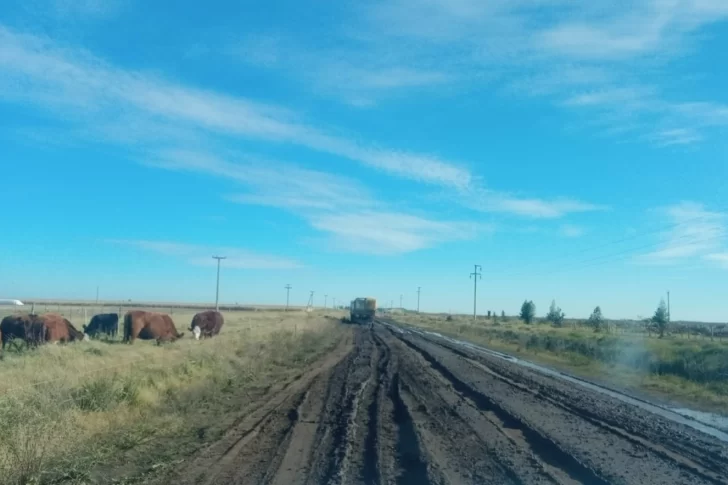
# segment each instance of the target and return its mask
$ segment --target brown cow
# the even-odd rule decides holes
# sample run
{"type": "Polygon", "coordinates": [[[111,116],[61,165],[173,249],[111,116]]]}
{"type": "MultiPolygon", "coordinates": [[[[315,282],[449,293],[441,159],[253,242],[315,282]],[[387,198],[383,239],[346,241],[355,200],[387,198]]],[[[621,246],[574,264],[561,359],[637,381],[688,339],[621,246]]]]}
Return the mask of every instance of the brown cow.
{"type": "Polygon", "coordinates": [[[203,338],[218,335],[224,323],[223,315],[220,312],[211,310],[198,313],[194,316],[189,329],[194,335],[198,341],[201,335],[203,338]]]}
{"type": "Polygon", "coordinates": [[[70,321],[60,315],[52,313],[47,313],[35,318],[45,329],[46,334],[45,339],[46,342],[59,342],[63,343],[80,340],[87,340],[88,338],[85,334],[79,331],[72,325],[70,321]]]}
{"type": "Polygon", "coordinates": [[[169,315],[158,313],[143,311],[129,311],[124,318],[124,342],[133,343],[136,338],[147,340],[156,339],[158,344],[164,341],[174,341],[182,337],[185,333],[178,333],[172,320],[169,315]]]}

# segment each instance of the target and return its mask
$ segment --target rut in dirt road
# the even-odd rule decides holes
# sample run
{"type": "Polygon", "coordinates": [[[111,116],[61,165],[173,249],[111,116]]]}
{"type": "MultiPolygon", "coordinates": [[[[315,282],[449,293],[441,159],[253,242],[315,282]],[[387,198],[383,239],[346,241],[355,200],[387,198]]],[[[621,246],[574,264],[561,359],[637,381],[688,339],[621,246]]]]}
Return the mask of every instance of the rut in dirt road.
{"type": "Polygon", "coordinates": [[[467,484],[728,484],[728,450],[724,444],[708,436],[591,393],[523,369],[413,334],[394,332],[382,325],[351,327],[353,341],[343,342],[332,355],[306,369],[296,380],[270,392],[266,402],[255,403],[220,442],[213,444],[166,479],[169,484],[342,484],[390,485],[467,484]]]}

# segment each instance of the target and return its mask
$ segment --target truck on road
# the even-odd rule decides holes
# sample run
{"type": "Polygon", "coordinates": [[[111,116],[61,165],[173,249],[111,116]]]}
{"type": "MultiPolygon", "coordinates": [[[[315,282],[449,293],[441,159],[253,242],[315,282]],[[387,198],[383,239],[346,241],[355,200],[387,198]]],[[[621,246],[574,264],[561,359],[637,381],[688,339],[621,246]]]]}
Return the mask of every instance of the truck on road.
{"type": "Polygon", "coordinates": [[[357,298],[351,302],[350,311],[352,323],[368,323],[373,321],[377,308],[376,299],[372,298],[357,298]]]}

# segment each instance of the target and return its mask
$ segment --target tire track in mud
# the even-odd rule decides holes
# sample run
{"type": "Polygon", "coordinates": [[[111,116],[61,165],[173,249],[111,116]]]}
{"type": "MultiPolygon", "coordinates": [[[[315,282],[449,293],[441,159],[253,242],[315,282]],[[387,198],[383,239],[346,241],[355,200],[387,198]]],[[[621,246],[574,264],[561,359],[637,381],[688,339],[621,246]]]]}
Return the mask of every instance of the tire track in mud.
{"type": "Polygon", "coordinates": [[[429,481],[426,464],[422,457],[419,441],[411,416],[400,394],[400,381],[399,374],[395,374],[391,380],[389,396],[394,405],[394,412],[393,419],[398,428],[397,437],[397,451],[399,463],[402,471],[397,480],[397,485],[427,485],[429,481]]]}
{"type": "Polygon", "coordinates": [[[650,434],[616,425],[610,416],[583,407],[589,396],[571,395],[554,384],[533,382],[513,369],[417,336],[396,333],[376,324],[371,327],[351,326],[352,341],[287,383],[272,386],[275,391],[259,403],[245,403],[250,412],[238,419],[223,439],[202,451],[165,482],[170,484],[377,485],[535,484],[588,485],[655,483],[726,484],[719,472],[728,466],[712,459],[722,451],[715,447],[703,458],[680,452],[698,444],[689,442],[673,446],[649,439],[650,434]]]}
{"type": "Polygon", "coordinates": [[[591,469],[578,461],[568,453],[564,451],[554,442],[534,429],[518,417],[510,413],[487,396],[476,390],[461,380],[429,353],[405,339],[401,339],[407,346],[422,355],[426,361],[452,384],[454,389],[472,401],[480,410],[490,414],[498,421],[502,430],[516,430],[523,438],[529,447],[544,463],[561,472],[577,483],[587,483],[597,485],[609,485],[608,481],[598,475],[591,469]]]}
{"type": "Polygon", "coordinates": [[[529,393],[587,421],[596,426],[625,439],[649,449],[655,453],[673,461],[678,465],[715,483],[724,484],[728,483],[724,476],[728,474],[727,460],[728,456],[727,450],[723,449],[723,454],[716,452],[699,439],[667,439],[657,436],[644,428],[636,427],[626,419],[623,413],[618,419],[595,411],[572,399],[566,399],[562,393],[557,392],[535,380],[521,377],[526,383],[516,381],[513,373],[507,372],[508,367],[498,366],[479,355],[474,355],[450,345],[446,344],[442,346],[462,357],[475,367],[501,381],[529,393]],[[500,367],[497,372],[493,367],[500,367]],[[723,466],[715,465],[722,462],[723,466]]]}
{"type": "Polygon", "coordinates": [[[599,415],[594,412],[578,407],[548,394],[539,389],[532,389],[498,373],[479,361],[468,356],[463,353],[463,358],[470,364],[504,382],[521,389],[570,413],[575,415],[604,430],[650,450],[656,454],[673,461],[679,466],[692,473],[698,474],[703,478],[717,484],[728,484],[728,480],[721,475],[721,469],[710,462],[702,460],[700,456],[694,457],[687,457],[661,444],[652,443],[648,438],[639,434],[635,434],[622,428],[619,423],[599,415]]]}
{"type": "MultiPolygon", "coordinates": [[[[609,418],[613,408],[602,402],[592,410],[582,408],[571,403],[594,402],[585,391],[558,383],[533,387],[528,373],[512,364],[496,361],[499,372],[507,371],[508,378],[480,363],[480,356],[474,357],[466,351],[410,334],[399,334],[390,330],[390,334],[420,355],[459,392],[479,408],[483,415],[501,422],[500,428],[511,436],[516,429],[516,440],[524,437],[526,446],[535,451],[549,473],[559,482],[596,483],[701,483],[726,484],[726,461],[717,457],[725,456],[726,448],[699,433],[689,435],[682,441],[673,439],[686,431],[668,426],[663,422],[652,423],[647,416],[635,433],[633,419],[629,431],[620,423],[609,418]],[[706,441],[711,445],[703,456],[694,455],[691,448],[706,441]],[[569,473],[566,477],[560,475],[561,471],[569,473]]],[[[617,403],[610,404],[623,412],[617,403]]],[[[628,413],[624,420],[631,421],[628,413]]],[[[491,359],[482,358],[489,364],[491,359]]]]}

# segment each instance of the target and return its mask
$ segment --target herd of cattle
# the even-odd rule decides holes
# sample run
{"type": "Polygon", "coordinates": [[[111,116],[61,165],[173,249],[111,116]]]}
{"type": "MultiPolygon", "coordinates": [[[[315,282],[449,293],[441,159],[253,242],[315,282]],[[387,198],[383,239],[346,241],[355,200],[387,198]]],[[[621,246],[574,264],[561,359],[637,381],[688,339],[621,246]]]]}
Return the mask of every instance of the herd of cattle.
{"type": "MultiPolygon", "coordinates": [[[[83,331],[77,330],[69,320],[58,314],[48,313],[42,315],[30,314],[18,314],[5,317],[0,323],[0,336],[3,351],[9,342],[16,340],[24,340],[28,349],[46,343],[63,343],[92,338],[104,335],[114,338],[118,333],[119,315],[115,313],[100,314],[93,316],[89,324],[82,327],[83,331]]],[[[171,318],[168,314],[134,310],[127,312],[123,321],[123,341],[132,344],[136,339],[155,340],[159,343],[175,341],[185,334],[178,332],[171,318]]],[[[196,339],[218,335],[224,323],[223,315],[216,311],[203,311],[194,316],[189,328],[196,339]]]]}

